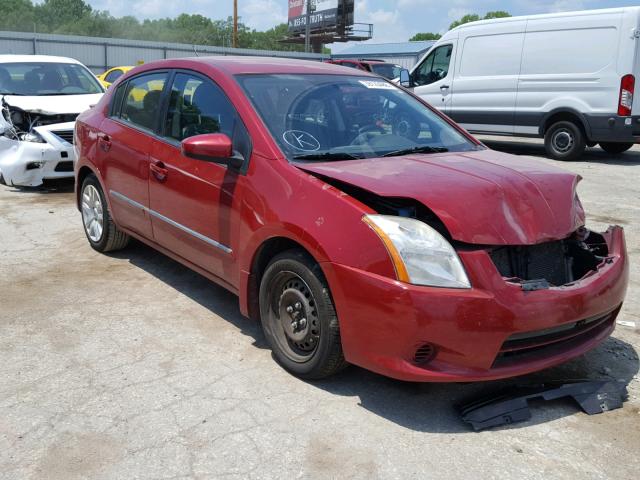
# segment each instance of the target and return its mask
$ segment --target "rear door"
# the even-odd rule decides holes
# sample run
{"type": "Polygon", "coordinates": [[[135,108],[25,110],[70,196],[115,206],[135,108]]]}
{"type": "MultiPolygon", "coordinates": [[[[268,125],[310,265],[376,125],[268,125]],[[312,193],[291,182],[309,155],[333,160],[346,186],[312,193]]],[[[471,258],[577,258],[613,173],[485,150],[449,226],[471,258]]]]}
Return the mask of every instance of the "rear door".
{"type": "Polygon", "coordinates": [[[449,115],[468,130],[478,132],[513,133],[514,127],[518,80],[526,21],[511,21],[465,28],[458,38],[459,53],[456,62],[455,91],[449,115]]]}
{"type": "Polygon", "coordinates": [[[149,175],[149,146],[153,139],[158,125],[158,114],[163,90],[167,82],[168,72],[153,72],[138,76],[119,86],[114,98],[110,116],[103,121],[98,139],[98,154],[101,158],[102,174],[110,200],[113,215],[119,225],[135,232],[149,239],[153,238],[150,218],[148,213],[149,199],[148,185],[149,175]]]}
{"type": "Polygon", "coordinates": [[[434,107],[446,113],[450,110],[453,91],[454,63],[456,44],[456,40],[452,39],[434,48],[412,72],[412,81],[414,85],[414,93],[418,95],[434,107]]]}
{"type": "Polygon", "coordinates": [[[630,51],[637,40],[633,39],[633,27],[626,31],[620,29],[624,17],[621,10],[611,11],[604,10],[529,19],[523,49],[522,68],[519,80],[517,104],[516,133],[537,133],[540,125],[548,113],[559,110],[572,110],[587,115],[593,115],[606,131],[608,118],[617,113],[621,77],[631,72],[630,51]]]}
{"type": "Polygon", "coordinates": [[[231,137],[235,149],[248,160],[251,148],[249,136],[233,105],[220,87],[208,78],[192,72],[180,71],[175,74],[170,91],[168,109],[164,120],[162,139],[153,140],[151,147],[149,190],[154,238],[157,243],[183,258],[232,284],[237,280],[232,277],[236,270],[233,266],[232,237],[238,223],[237,212],[232,208],[234,197],[240,184],[245,180],[243,175],[220,164],[186,157],[181,152],[181,141],[192,136],[213,133],[223,133],[231,137]]]}

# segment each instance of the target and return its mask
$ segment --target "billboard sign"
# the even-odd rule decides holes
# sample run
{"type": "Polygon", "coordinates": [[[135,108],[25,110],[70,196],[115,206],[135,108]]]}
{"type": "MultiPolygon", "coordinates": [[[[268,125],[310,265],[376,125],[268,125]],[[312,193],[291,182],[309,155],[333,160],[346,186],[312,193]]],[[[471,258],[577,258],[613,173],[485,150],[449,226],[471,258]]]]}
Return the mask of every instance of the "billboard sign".
{"type": "MultiPolygon", "coordinates": [[[[311,0],[311,12],[309,18],[310,27],[313,31],[335,28],[338,23],[338,9],[340,0],[311,0]]],[[[288,0],[289,10],[288,20],[289,31],[303,31],[306,29],[307,7],[307,0],[288,0]]]]}

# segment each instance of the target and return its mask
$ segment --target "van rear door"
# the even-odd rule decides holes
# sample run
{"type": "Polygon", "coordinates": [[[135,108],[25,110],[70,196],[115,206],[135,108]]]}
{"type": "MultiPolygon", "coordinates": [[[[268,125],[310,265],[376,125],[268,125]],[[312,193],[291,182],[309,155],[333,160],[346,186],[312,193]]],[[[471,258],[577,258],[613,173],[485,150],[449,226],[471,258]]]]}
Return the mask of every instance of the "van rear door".
{"type": "Polygon", "coordinates": [[[449,115],[470,131],[479,132],[514,133],[514,124],[517,86],[526,20],[490,23],[466,27],[461,30],[458,41],[459,52],[456,62],[455,90],[449,115]]]}

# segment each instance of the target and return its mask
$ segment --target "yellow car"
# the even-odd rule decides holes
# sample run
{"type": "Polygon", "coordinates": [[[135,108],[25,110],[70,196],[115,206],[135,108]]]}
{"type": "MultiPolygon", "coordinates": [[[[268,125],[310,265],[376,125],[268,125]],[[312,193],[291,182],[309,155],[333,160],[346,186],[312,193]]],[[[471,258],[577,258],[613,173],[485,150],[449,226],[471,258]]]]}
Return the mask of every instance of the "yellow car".
{"type": "Polygon", "coordinates": [[[113,83],[120,77],[127,72],[134,68],[133,66],[120,66],[118,67],[114,67],[99,75],[97,77],[104,87],[107,88],[113,83]]]}

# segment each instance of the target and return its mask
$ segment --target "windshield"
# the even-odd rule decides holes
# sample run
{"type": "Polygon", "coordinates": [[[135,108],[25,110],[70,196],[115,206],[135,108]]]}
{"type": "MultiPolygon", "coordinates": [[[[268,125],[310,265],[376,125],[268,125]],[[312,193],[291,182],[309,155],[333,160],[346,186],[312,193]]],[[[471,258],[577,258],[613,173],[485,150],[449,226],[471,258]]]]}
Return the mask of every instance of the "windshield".
{"type": "Polygon", "coordinates": [[[411,95],[383,79],[368,77],[329,75],[280,75],[239,75],[238,80],[281,148],[290,160],[340,160],[398,155],[412,153],[430,153],[448,151],[474,151],[478,146],[411,95]]]}
{"type": "Polygon", "coordinates": [[[78,64],[64,63],[38,63],[22,62],[20,63],[6,63],[0,64],[0,94],[28,96],[66,95],[98,94],[104,91],[102,87],[86,67],[78,64]]]}
{"type": "Polygon", "coordinates": [[[370,64],[372,72],[377,74],[385,78],[392,80],[396,78],[400,77],[400,73],[402,69],[402,67],[393,64],[380,63],[376,64],[370,64]]]}

